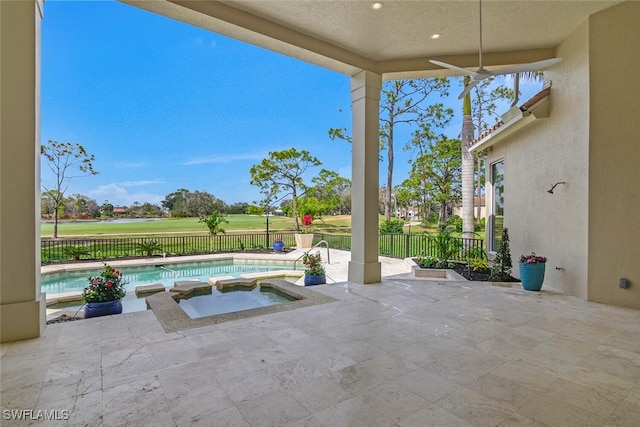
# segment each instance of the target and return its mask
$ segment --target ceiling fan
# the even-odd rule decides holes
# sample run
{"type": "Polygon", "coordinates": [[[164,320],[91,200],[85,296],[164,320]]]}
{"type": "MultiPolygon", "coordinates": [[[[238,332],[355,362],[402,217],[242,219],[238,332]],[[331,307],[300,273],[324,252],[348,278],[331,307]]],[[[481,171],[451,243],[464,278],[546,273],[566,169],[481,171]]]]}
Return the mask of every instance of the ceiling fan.
{"type": "Polygon", "coordinates": [[[563,58],[555,58],[529,63],[492,71],[487,70],[483,68],[482,59],[482,0],[478,0],[480,9],[479,14],[479,68],[475,71],[468,70],[464,68],[434,60],[428,60],[433,64],[456,71],[471,77],[470,83],[464,88],[463,92],[459,95],[459,99],[464,98],[470,91],[474,87],[481,81],[491,77],[499,75],[514,74],[537,71],[560,62],[563,58]]]}

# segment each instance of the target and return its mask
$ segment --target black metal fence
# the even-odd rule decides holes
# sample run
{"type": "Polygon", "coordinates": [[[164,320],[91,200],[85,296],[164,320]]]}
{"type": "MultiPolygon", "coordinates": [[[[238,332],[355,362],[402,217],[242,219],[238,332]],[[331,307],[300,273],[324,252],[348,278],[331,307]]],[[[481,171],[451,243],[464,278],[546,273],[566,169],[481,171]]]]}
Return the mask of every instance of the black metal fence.
{"type": "MultiPolygon", "coordinates": [[[[281,238],[287,248],[295,245],[295,233],[290,233],[256,233],[252,234],[223,234],[212,236],[187,236],[140,238],[84,239],[72,239],[42,240],[41,249],[42,263],[69,261],[73,260],[73,253],[82,253],[79,259],[112,259],[136,256],[145,256],[147,252],[144,246],[152,242],[157,242],[161,250],[155,250],[154,254],[180,255],[218,253],[271,248],[276,237],[281,238]]],[[[378,246],[380,255],[389,257],[402,258],[425,256],[436,256],[440,253],[442,242],[438,242],[436,237],[424,234],[384,234],[379,236],[378,246]]],[[[456,260],[465,260],[469,252],[484,251],[483,239],[451,238],[449,243],[456,248],[451,259],[456,260]]],[[[351,250],[351,235],[315,233],[313,242],[327,241],[331,249],[351,250]]]]}

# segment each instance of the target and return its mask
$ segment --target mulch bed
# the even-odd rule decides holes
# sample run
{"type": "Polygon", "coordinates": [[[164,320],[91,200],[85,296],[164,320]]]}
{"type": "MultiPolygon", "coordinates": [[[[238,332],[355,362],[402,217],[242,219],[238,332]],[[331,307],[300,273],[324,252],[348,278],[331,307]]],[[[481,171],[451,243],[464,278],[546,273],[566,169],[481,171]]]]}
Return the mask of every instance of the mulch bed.
{"type": "MultiPolygon", "coordinates": [[[[476,271],[469,269],[467,265],[462,263],[455,263],[453,270],[468,280],[473,281],[495,281],[491,279],[491,273],[490,269],[485,269],[476,271]]],[[[502,282],[520,282],[520,280],[510,276],[507,280],[502,280],[502,282]]]]}
{"type": "Polygon", "coordinates": [[[84,319],[81,317],[74,317],[64,314],[62,314],[62,315],[56,318],[47,321],[47,324],[52,324],[66,322],[80,320],[84,319]]]}

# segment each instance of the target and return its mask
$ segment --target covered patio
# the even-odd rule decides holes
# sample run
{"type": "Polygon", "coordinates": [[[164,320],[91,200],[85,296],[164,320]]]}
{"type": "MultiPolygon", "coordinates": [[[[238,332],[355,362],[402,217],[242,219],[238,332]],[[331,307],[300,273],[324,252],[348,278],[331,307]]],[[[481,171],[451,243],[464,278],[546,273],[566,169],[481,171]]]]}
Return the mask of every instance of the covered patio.
{"type": "MultiPolygon", "coordinates": [[[[588,302],[546,287],[539,293],[524,291],[519,283],[501,286],[480,282],[416,280],[400,260],[381,259],[384,278],[378,285],[365,285],[345,282],[312,287],[312,291],[335,298],[334,302],[169,333],[165,331],[152,311],[141,312],[48,325],[40,338],[2,345],[2,410],[58,411],[57,425],[224,426],[507,426],[511,425],[590,426],[636,426],[640,418],[640,311],[588,302]]],[[[344,280],[349,253],[333,251],[329,275],[344,280]]],[[[31,425],[29,421],[2,421],[8,425],[31,425]]],[[[23,417],[36,417],[35,413],[22,413],[23,417]]]]}
{"type": "MultiPolygon", "coordinates": [[[[465,33],[477,23],[473,2],[406,2],[386,0],[382,9],[375,9],[367,2],[125,1],[132,4],[349,75],[352,79],[353,187],[353,245],[343,281],[314,288],[338,301],[167,334],[151,311],[45,326],[45,296],[40,292],[39,179],[39,25],[46,9],[43,0],[0,3],[2,78],[1,83],[2,131],[0,236],[1,380],[3,425],[31,425],[37,416],[56,416],[58,425],[153,425],[298,426],[551,425],[638,425],[640,409],[640,322],[639,253],[638,144],[638,44],[640,8],[634,1],[485,2],[494,11],[485,26],[495,30],[485,56],[486,67],[500,67],[562,56],[564,61],[547,71],[554,84],[550,119],[555,127],[534,137],[550,144],[541,163],[554,171],[573,170],[574,192],[549,204],[524,205],[511,238],[519,253],[534,242],[566,259],[547,279],[548,289],[534,295],[517,287],[468,282],[418,281],[402,272],[387,271],[377,254],[379,96],[383,79],[442,76],[447,72],[428,63],[431,58],[472,69],[477,66],[477,39],[465,33]],[[535,232],[527,228],[528,214],[544,222],[535,232]],[[618,288],[621,276],[629,279],[629,288],[618,288]],[[450,38],[430,39],[431,29],[450,38]]],[[[548,182],[535,183],[544,194],[548,182]]]]}

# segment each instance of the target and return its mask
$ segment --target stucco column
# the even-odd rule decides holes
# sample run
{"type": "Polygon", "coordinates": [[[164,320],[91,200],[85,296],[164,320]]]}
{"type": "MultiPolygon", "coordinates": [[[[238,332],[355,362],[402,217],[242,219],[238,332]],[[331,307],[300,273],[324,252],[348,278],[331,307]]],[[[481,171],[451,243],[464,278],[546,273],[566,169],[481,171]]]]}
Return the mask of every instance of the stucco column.
{"type": "Polygon", "coordinates": [[[351,78],[352,108],[352,222],[351,226],[352,230],[351,261],[349,262],[348,277],[349,282],[366,284],[371,283],[379,283],[381,279],[381,265],[378,259],[378,187],[379,177],[379,105],[382,80],[381,75],[367,71],[363,71],[351,78]]]}
{"type": "Polygon", "coordinates": [[[40,229],[39,225],[40,203],[40,117],[40,24],[42,17],[42,1],[0,1],[0,220],[0,337],[2,342],[6,342],[38,337],[44,329],[46,321],[46,296],[40,292],[40,229]]]}

